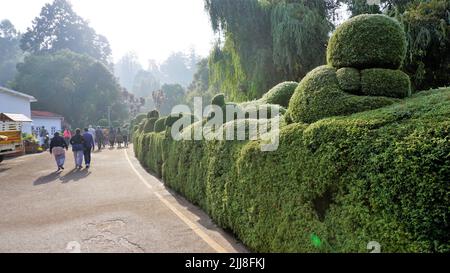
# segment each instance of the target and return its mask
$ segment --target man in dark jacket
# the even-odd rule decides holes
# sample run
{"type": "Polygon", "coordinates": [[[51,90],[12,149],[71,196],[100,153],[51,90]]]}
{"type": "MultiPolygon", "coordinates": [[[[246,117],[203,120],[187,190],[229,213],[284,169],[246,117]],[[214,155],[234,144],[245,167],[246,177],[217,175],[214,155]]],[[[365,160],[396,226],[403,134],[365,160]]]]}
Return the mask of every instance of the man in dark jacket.
{"type": "Polygon", "coordinates": [[[84,152],[84,150],[85,144],[84,146],[85,141],[82,135],[81,136],[81,131],[80,129],[76,129],[75,134],[70,140],[70,144],[72,145],[72,149],[74,154],[76,167],[77,168],[81,169],[82,168],[82,164],[84,152]]]}
{"type": "Polygon", "coordinates": [[[56,132],[50,143],[50,154],[53,154],[58,167],[58,172],[59,170],[64,169],[65,155],[65,151],[69,149],[68,148],[67,144],[64,138],[60,136],[58,132],[56,132]]]}
{"type": "Polygon", "coordinates": [[[94,151],[95,149],[95,143],[92,134],[90,133],[88,128],[85,128],[84,131],[83,137],[85,141],[84,144],[84,157],[86,168],[87,169],[91,168],[90,167],[91,159],[91,151],[94,151]]]}

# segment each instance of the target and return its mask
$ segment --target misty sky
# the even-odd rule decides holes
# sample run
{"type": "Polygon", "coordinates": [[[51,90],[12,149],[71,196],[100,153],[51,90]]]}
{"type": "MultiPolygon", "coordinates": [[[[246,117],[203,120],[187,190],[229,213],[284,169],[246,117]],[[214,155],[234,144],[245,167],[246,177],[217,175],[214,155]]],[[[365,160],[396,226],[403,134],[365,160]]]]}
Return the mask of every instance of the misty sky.
{"type": "MultiPolygon", "coordinates": [[[[146,68],[148,59],[154,59],[158,62],[165,60],[171,52],[186,51],[193,46],[201,56],[207,56],[214,40],[214,35],[211,29],[208,15],[204,9],[203,0],[71,0],[74,9],[80,16],[89,21],[90,25],[99,33],[107,37],[112,47],[115,62],[128,51],[134,51],[140,58],[142,63],[146,68]]],[[[9,19],[22,33],[31,25],[31,21],[39,14],[42,6],[46,3],[52,2],[52,0],[0,0],[0,20],[9,19]]]]}

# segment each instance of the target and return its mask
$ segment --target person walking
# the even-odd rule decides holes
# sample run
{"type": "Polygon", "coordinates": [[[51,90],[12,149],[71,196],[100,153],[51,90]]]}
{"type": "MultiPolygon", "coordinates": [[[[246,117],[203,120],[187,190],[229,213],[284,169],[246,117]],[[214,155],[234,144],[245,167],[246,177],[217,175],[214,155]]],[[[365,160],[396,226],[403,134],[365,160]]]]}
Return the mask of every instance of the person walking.
{"type": "Polygon", "coordinates": [[[127,127],[123,127],[125,128],[122,131],[123,139],[124,143],[124,147],[126,148],[128,147],[129,137],[129,133],[127,129],[127,127]]]}
{"type": "Polygon", "coordinates": [[[95,130],[92,125],[89,125],[88,130],[88,131],[91,135],[93,137],[94,143],[96,142],[95,131],[95,130]]]}
{"type": "Polygon", "coordinates": [[[84,159],[85,161],[86,169],[88,169],[90,168],[91,160],[91,152],[95,150],[95,144],[94,139],[88,128],[85,128],[84,131],[83,137],[85,141],[84,144],[84,159]]]}
{"type": "Polygon", "coordinates": [[[67,146],[68,147],[70,143],[70,138],[71,140],[72,135],[71,131],[67,128],[66,127],[63,133],[63,136],[67,146]]]}
{"type": "Polygon", "coordinates": [[[115,144],[116,138],[116,133],[114,128],[112,126],[109,130],[109,139],[110,147],[113,148],[115,144]]]}
{"type": "Polygon", "coordinates": [[[97,126],[97,129],[95,131],[95,137],[98,148],[98,150],[102,150],[100,149],[104,146],[103,142],[104,144],[104,137],[102,129],[101,130],[100,126],[97,126]]]}
{"type": "Polygon", "coordinates": [[[68,146],[64,138],[60,136],[59,132],[55,132],[54,136],[51,141],[49,150],[50,154],[53,154],[57,165],[58,169],[57,171],[64,170],[65,156],[65,151],[68,150],[68,146]]]}
{"type": "Polygon", "coordinates": [[[48,133],[44,126],[43,125],[40,129],[39,133],[39,137],[40,145],[46,149],[48,148],[46,147],[45,146],[45,140],[48,134],[48,133]]]}
{"type": "Polygon", "coordinates": [[[72,146],[72,150],[74,154],[75,160],[76,168],[81,169],[82,167],[83,158],[84,154],[84,145],[85,141],[82,135],[81,134],[81,130],[76,128],[75,135],[71,138],[70,143],[72,146]]]}
{"type": "Polygon", "coordinates": [[[117,128],[116,135],[116,141],[118,144],[118,148],[121,148],[122,142],[123,144],[123,135],[120,129],[121,128],[117,128]]]}

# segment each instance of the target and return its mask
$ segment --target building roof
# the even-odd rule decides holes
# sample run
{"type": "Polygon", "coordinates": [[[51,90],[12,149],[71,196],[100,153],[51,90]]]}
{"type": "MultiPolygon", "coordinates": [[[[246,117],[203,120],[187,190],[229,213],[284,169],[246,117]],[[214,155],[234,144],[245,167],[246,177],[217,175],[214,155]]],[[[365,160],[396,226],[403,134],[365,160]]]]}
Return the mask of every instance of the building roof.
{"type": "Polygon", "coordinates": [[[22,114],[3,113],[0,113],[0,120],[2,121],[6,121],[23,122],[32,122],[32,120],[26,116],[22,114]]]}
{"type": "Polygon", "coordinates": [[[0,86],[0,92],[5,93],[19,97],[26,99],[27,99],[31,102],[37,102],[36,98],[30,95],[13,90],[9,89],[5,87],[0,86]]]}
{"type": "Polygon", "coordinates": [[[58,114],[46,111],[41,111],[35,110],[31,111],[31,117],[48,118],[63,118],[63,116],[58,114]]]}

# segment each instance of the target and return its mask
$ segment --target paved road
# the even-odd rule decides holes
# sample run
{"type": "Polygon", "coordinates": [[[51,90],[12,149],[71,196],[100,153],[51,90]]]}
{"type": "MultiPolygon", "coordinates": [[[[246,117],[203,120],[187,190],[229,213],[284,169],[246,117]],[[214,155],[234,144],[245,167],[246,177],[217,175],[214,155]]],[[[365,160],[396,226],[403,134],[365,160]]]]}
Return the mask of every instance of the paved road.
{"type": "Polygon", "coordinates": [[[165,188],[162,183],[143,169],[134,157],[131,149],[108,149],[93,154],[93,167],[89,170],[75,171],[72,153],[67,154],[66,170],[57,174],[53,159],[49,154],[30,155],[6,161],[0,164],[0,252],[171,252],[246,252],[246,249],[231,236],[215,226],[207,215],[176,194],[165,188]]]}

